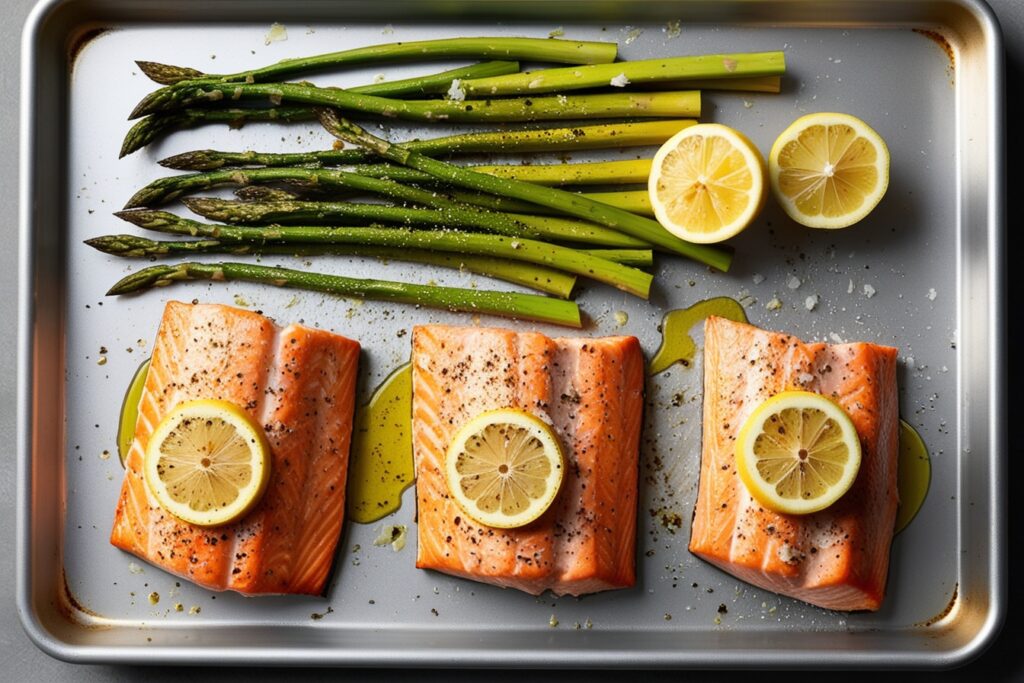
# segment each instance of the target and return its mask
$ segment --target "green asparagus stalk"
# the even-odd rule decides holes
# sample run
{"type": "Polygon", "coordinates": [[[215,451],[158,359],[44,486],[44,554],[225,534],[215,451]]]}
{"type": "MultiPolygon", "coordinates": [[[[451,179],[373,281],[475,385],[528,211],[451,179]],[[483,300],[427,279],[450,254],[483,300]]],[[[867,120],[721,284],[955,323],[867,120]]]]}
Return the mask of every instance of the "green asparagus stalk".
{"type": "Polygon", "coordinates": [[[209,219],[236,225],[364,225],[368,223],[398,223],[408,226],[434,226],[438,228],[474,229],[514,237],[582,243],[600,246],[623,246],[623,242],[633,238],[596,226],[550,217],[498,213],[454,206],[441,209],[423,209],[364,203],[291,201],[261,202],[242,202],[211,198],[185,198],[181,201],[192,212],[209,219]]]}
{"type": "Polygon", "coordinates": [[[352,49],[309,57],[284,60],[262,68],[225,75],[206,74],[193,69],[148,62],[137,62],[138,66],[151,79],[166,86],[184,81],[205,80],[224,82],[255,82],[342,66],[346,67],[374,63],[435,59],[495,59],[577,64],[593,64],[615,61],[618,46],[614,43],[525,38],[480,37],[476,38],[455,38],[385,44],[352,49]]]}
{"type": "MultiPolygon", "coordinates": [[[[513,152],[520,153],[573,151],[596,149],[659,145],[679,131],[696,123],[693,119],[661,120],[523,130],[499,130],[476,133],[468,133],[423,140],[413,140],[401,143],[402,147],[430,156],[454,154],[513,152]]],[[[283,166],[304,165],[335,166],[364,163],[372,159],[372,155],[360,149],[345,149],[295,153],[231,152],[212,150],[197,150],[162,159],[159,163],[168,168],[193,171],[213,170],[224,167],[253,166],[283,166]]]]}
{"type": "MultiPolygon", "coordinates": [[[[130,199],[125,208],[153,206],[197,190],[223,185],[246,185],[250,183],[289,181],[304,182],[315,187],[333,187],[378,194],[445,211],[462,212],[473,209],[460,205],[443,195],[418,188],[406,186],[387,179],[369,178],[338,170],[290,168],[263,168],[259,169],[214,171],[206,173],[173,176],[156,180],[140,190],[130,199]]],[[[491,220],[491,231],[513,235],[525,225],[548,238],[558,241],[578,242],[611,247],[646,247],[647,243],[612,229],[591,223],[552,218],[510,216],[490,211],[490,215],[479,220],[491,220]]]]}
{"type": "Polygon", "coordinates": [[[623,87],[635,83],[681,82],[690,79],[724,79],[734,77],[778,76],[785,72],[785,57],[783,51],[775,52],[722,54],[676,57],[547,69],[529,72],[464,80],[459,85],[466,95],[481,97],[495,97],[559,92],[606,87],[623,87]]]}
{"type": "MultiPolygon", "coordinates": [[[[153,114],[142,119],[131,128],[123,141],[120,156],[125,156],[149,144],[157,138],[175,130],[190,128],[200,124],[221,122],[237,128],[247,122],[302,121],[315,119],[312,109],[300,107],[274,107],[261,109],[215,108],[187,108],[174,112],[153,114]]],[[[425,76],[352,88],[349,92],[383,96],[399,97],[420,92],[443,92],[450,88],[451,80],[486,75],[494,75],[518,71],[518,63],[497,61],[476,64],[425,76]]]]}
{"type": "Polygon", "coordinates": [[[457,186],[501,196],[507,196],[541,205],[621,231],[672,252],[689,257],[722,271],[727,271],[731,261],[731,252],[712,246],[692,244],[679,239],[669,233],[656,221],[564,191],[515,180],[495,177],[436,160],[402,148],[374,136],[354,124],[338,117],[337,112],[330,109],[318,109],[320,121],[328,131],[342,140],[371,150],[388,160],[425,172],[457,186]]]}
{"type": "Polygon", "coordinates": [[[214,108],[188,108],[166,113],[159,113],[144,117],[130,128],[123,141],[119,157],[124,157],[144,147],[167,133],[207,123],[225,123],[234,128],[240,127],[248,122],[286,122],[315,120],[315,115],[312,109],[307,107],[277,107],[268,109],[214,108]]]}
{"type": "Polygon", "coordinates": [[[652,277],[648,273],[573,249],[534,240],[496,235],[438,230],[422,230],[412,231],[402,228],[298,226],[251,227],[207,224],[181,218],[167,212],[138,209],[114,214],[140,227],[165,233],[215,239],[226,242],[253,243],[352,244],[424,249],[461,254],[472,254],[502,258],[550,267],[606,283],[642,298],[648,298],[652,277]]]}
{"type": "Polygon", "coordinates": [[[449,90],[454,80],[503,75],[519,72],[519,63],[514,61],[488,61],[431,74],[393,81],[387,81],[345,89],[352,93],[372,95],[383,97],[401,98],[418,95],[443,94],[449,90]]]}
{"type": "Polygon", "coordinates": [[[697,117],[700,113],[700,92],[694,91],[601,94],[470,100],[403,100],[360,94],[334,88],[320,88],[309,84],[289,83],[238,83],[220,84],[200,83],[195,85],[160,89],[144,98],[130,115],[132,119],[159,112],[168,112],[198,104],[204,105],[230,99],[266,98],[275,106],[287,103],[330,107],[391,118],[421,121],[476,122],[505,122],[627,117],[662,118],[697,117]]]}
{"type": "Polygon", "coordinates": [[[653,251],[649,249],[583,249],[583,252],[625,265],[641,268],[645,268],[653,266],[653,251]]]}
{"type": "Polygon", "coordinates": [[[108,295],[122,295],[187,280],[248,281],[319,292],[341,296],[410,304],[446,310],[487,314],[581,328],[578,306],[572,302],[538,295],[413,284],[367,279],[362,279],[242,263],[216,263],[185,263],[169,266],[161,265],[149,267],[123,278],[108,291],[108,295]]]}
{"type": "MultiPolygon", "coordinates": [[[[522,165],[480,165],[465,167],[477,172],[503,178],[514,179],[541,185],[589,185],[646,184],[651,170],[651,159],[640,159],[568,164],[522,165]]],[[[345,167],[345,170],[367,177],[385,178],[404,183],[436,183],[438,179],[428,173],[390,164],[362,164],[345,167]]]]}
{"type": "Polygon", "coordinates": [[[622,209],[627,211],[645,216],[654,217],[654,212],[650,200],[650,196],[647,190],[635,190],[631,191],[588,193],[580,194],[585,198],[622,209]]]}
{"type": "MultiPolygon", "coordinates": [[[[261,185],[247,185],[236,189],[234,193],[241,200],[250,202],[299,201],[305,200],[329,198],[331,194],[326,188],[308,186],[301,188],[286,189],[261,185]]],[[[550,214],[555,212],[549,209],[521,201],[481,194],[449,190],[445,193],[456,202],[496,211],[527,212],[534,214],[550,214]]],[[[645,216],[654,216],[648,192],[644,190],[588,193],[580,193],[580,196],[645,216]]]]}
{"type": "MultiPolygon", "coordinates": [[[[296,256],[345,255],[430,264],[479,274],[526,287],[565,299],[569,298],[576,281],[576,276],[547,267],[484,256],[435,252],[425,250],[351,245],[260,245],[229,243],[216,240],[158,241],[131,235],[107,235],[84,241],[89,245],[105,253],[130,258],[155,258],[185,254],[277,255],[296,256]]],[[[606,255],[636,264],[644,264],[643,250],[621,250],[606,255]]]]}

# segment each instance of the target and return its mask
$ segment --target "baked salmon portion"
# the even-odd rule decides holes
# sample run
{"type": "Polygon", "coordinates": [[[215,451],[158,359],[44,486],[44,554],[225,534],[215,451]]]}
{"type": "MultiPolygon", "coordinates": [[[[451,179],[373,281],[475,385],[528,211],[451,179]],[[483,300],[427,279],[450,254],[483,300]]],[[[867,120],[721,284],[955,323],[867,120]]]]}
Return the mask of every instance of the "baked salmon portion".
{"type": "Polygon", "coordinates": [[[804,343],[794,337],[711,316],[705,323],[703,442],[700,480],[689,548],[693,553],[748,583],[825,608],[839,610],[877,610],[883,600],[897,508],[898,412],[895,348],[866,343],[835,344],[804,343]],[[862,458],[857,478],[848,492],[829,508],[807,515],[786,515],[769,510],[753,499],[737,474],[734,455],[737,436],[748,415],[766,399],[785,390],[806,390],[834,398],[851,417],[861,442],[862,458]]]}
{"type": "Polygon", "coordinates": [[[642,423],[644,364],[638,340],[634,337],[552,339],[538,333],[518,333],[501,329],[420,326],[414,329],[412,357],[413,377],[413,444],[417,477],[418,531],[417,566],[537,595],[549,589],[556,594],[578,595],[635,584],[635,547],[639,437],[642,423]],[[551,424],[565,452],[567,464],[559,496],[541,517],[526,526],[510,529],[487,528],[468,518],[449,495],[444,466],[447,447],[463,424],[483,411],[517,407],[551,424]]]}
{"type": "Polygon", "coordinates": [[[170,572],[210,589],[235,591],[245,594],[322,594],[331,568],[343,520],[345,489],[360,344],[339,335],[294,324],[282,329],[260,314],[219,305],[190,305],[172,301],[166,305],[141,399],[137,424],[111,534],[111,543],[170,572]],[[271,448],[271,479],[260,502],[241,521],[213,528],[196,527],[163,511],[142,478],[144,455],[150,436],[163,417],[182,401],[194,399],[221,399],[240,405],[263,428],[271,448]]]}

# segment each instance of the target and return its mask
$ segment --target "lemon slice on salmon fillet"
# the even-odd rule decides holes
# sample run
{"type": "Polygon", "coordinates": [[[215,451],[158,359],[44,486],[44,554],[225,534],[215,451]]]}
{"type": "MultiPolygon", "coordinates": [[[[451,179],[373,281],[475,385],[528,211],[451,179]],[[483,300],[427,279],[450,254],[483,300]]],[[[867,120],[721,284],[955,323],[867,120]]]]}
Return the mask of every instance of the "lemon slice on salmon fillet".
{"type": "Polygon", "coordinates": [[[145,453],[144,478],[150,490],[163,509],[182,520],[204,527],[218,526],[234,522],[248,513],[262,497],[270,478],[270,449],[261,427],[238,406],[230,402],[204,399],[182,402],[163,418],[151,436],[145,453]]]}
{"type": "Polygon", "coordinates": [[[500,409],[482,413],[468,421],[455,435],[446,453],[446,479],[450,495],[470,518],[483,525],[499,528],[512,528],[526,525],[540,517],[555,500],[563,479],[564,457],[559,440],[549,425],[531,414],[517,409],[500,409]]]}
{"type": "Polygon", "coordinates": [[[736,462],[738,475],[753,497],[770,509],[786,514],[807,514],[827,508],[841,498],[854,483],[861,461],[860,440],[852,420],[838,403],[822,395],[803,391],[786,391],[769,398],[756,408],[740,429],[736,447],[736,462]]]}
{"type": "Polygon", "coordinates": [[[880,202],[888,187],[890,156],[885,142],[869,125],[854,116],[838,113],[817,113],[800,117],[783,132],[775,142],[769,156],[769,169],[772,191],[787,214],[797,222],[807,227],[833,229],[848,227],[864,218],[880,202]]]}
{"type": "Polygon", "coordinates": [[[757,148],[741,133],[721,124],[697,124],[679,132],[663,144],[654,157],[648,183],[648,189],[652,208],[659,223],[674,235],[689,242],[702,243],[720,242],[737,234],[749,225],[762,208],[767,192],[767,185],[764,180],[765,162],[757,148]]]}

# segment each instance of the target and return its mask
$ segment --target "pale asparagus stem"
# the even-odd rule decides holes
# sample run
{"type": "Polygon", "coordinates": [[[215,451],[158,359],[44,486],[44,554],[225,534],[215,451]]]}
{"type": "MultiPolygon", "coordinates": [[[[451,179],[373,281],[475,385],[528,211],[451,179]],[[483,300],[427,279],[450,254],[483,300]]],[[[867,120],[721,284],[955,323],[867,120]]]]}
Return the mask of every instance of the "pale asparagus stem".
{"type": "MultiPolygon", "coordinates": [[[[534,165],[477,165],[464,167],[476,172],[543,185],[594,185],[645,184],[650,174],[652,163],[650,159],[534,165]]],[[[343,169],[366,177],[387,178],[398,182],[424,184],[437,183],[438,179],[428,173],[390,164],[364,164],[345,167],[343,169]]]]}
{"type": "Polygon", "coordinates": [[[572,193],[511,179],[499,178],[476,172],[411,152],[372,135],[349,121],[339,118],[336,111],[329,109],[318,110],[321,122],[329,132],[342,140],[371,150],[388,160],[426,172],[442,180],[461,187],[530,202],[625,232],[656,246],[694,259],[722,271],[727,271],[731,261],[731,252],[719,248],[685,242],[671,235],[656,221],[581,197],[572,193]]]}
{"type": "MultiPolygon", "coordinates": [[[[421,263],[462,270],[516,284],[565,299],[569,297],[575,285],[576,276],[538,265],[483,256],[434,252],[424,250],[350,245],[259,245],[226,243],[216,240],[161,241],[130,235],[107,235],[86,240],[87,244],[105,253],[128,258],[157,258],[178,255],[203,254],[311,256],[342,255],[421,263]]],[[[632,265],[645,265],[642,250],[612,250],[612,253],[596,255],[632,265]]]]}
{"type": "Polygon", "coordinates": [[[474,211],[480,214],[479,220],[490,220],[494,231],[503,231],[506,235],[531,231],[548,239],[616,247],[645,247],[650,245],[639,239],[599,225],[582,221],[536,217],[525,218],[461,205],[441,194],[400,184],[390,180],[371,178],[336,170],[292,168],[261,168],[242,170],[225,170],[160,178],[141,189],[130,199],[125,208],[134,208],[157,205],[196,191],[222,185],[247,185],[251,183],[291,181],[304,182],[315,188],[330,187],[379,194],[433,208],[456,212],[474,211]]]}
{"type": "MultiPolygon", "coordinates": [[[[430,156],[450,154],[492,153],[511,152],[518,153],[553,152],[660,145],[677,132],[696,123],[693,119],[659,120],[523,130],[501,130],[453,135],[423,140],[413,140],[401,143],[402,147],[430,156]]],[[[253,151],[235,152],[212,150],[197,150],[170,157],[159,162],[163,166],[179,170],[213,170],[222,167],[316,165],[329,166],[364,163],[374,156],[360,149],[347,149],[289,153],[269,153],[253,151]]]]}
{"type": "Polygon", "coordinates": [[[350,244],[423,249],[498,257],[550,267],[609,284],[642,298],[647,298],[652,279],[648,273],[573,249],[539,241],[495,235],[453,231],[409,230],[402,228],[299,226],[278,226],[256,227],[198,223],[166,212],[138,209],[114,214],[142,228],[172,234],[216,239],[221,241],[258,244],[269,243],[350,244]]]}
{"type": "Polygon", "coordinates": [[[574,302],[529,294],[446,287],[354,278],[242,263],[185,263],[168,266],[153,266],[126,276],[108,291],[108,295],[120,295],[137,292],[182,281],[203,279],[221,282],[241,280],[319,292],[341,296],[402,303],[453,311],[460,311],[557,324],[577,328],[581,326],[579,310],[574,302]]]}
{"type": "Polygon", "coordinates": [[[611,118],[686,118],[700,116],[700,92],[691,90],[672,92],[620,92],[608,94],[570,95],[473,100],[403,100],[358,94],[343,90],[296,83],[246,83],[216,84],[201,83],[193,86],[167,88],[155,92],[144,98],[130,115],[132,119],[159,112],[169,112],[201,103],[205,105],[218,102],[228,97],[246,99],[266,99],[276,106],[284,103],[331,107],[364,114],[409,120],[433,122],[506,122],[611,118]]]}
{"type": "Polygon", "coordinates": [[[547,69],[507,75],[463,80],[460,86],[467,95],[482,97],[498,97],[512,95],[538,94],[615,86],[624,87],[630,84],[670,82],[684,82],[689,79],[721,79],[745,77],[778,76],[785,72],[785,57],[782,51],[774,52],[722,54],[677,57],[547,69]]]}
{"type": "Polygon", "coordinates": [[[578,64],[592,64],[615,61],[618,46],[614,43],[574,41],[530,38],[480,37],[476,38],[458,38],[392,43],[358,48],[301,58],[287,59],[265,67],[226,75],[206,74],[193,69],[159,64],[151,62],[136,62],[146,75],[157,82],[168,85],[188,80],[205,80],[225,82],[244,81],[264,81],[294,74],[344,66],[414,60],[447,59],[493,59],[578,64]]]}

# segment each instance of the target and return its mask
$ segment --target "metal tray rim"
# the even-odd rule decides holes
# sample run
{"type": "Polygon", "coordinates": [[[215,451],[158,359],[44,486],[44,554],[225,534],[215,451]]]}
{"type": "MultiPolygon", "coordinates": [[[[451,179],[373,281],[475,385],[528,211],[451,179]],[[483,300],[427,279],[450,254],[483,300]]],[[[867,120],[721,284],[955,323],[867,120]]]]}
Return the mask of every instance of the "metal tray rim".
{"type": "MultiPolygon", "coordinates": [[[[64,641],[48,629],[33,608],[31,564],[32,547],[31,472],[34,415],[32,378],[35,365],[35,268],[33,258],[36,242],[32,227],[31,197],[34,189],[32,142],[36,129],[34,90],[38,41],[47,19],[69,0],[40,0],[28,17],[22,35],[19,164],[19,242],[17,366],[17,440],[16,604],[20,621],[31,641],[48,655],[72,663],[197,664],[194,649],[177,646],[157,646],[129,651],[101,646],[83,646],[64,641]]],[[[1000,144],[1005,127],[1004,63],[1001,31],[992,9],[982,0],[949,0],[951,4],[966,10],[978,23],[986,38],[986,64],[992,85],[992,110],[988,124],[995,133],[990,143],[990,176],[995,180],[988,186],[988,247],[991,260],[987,288],[996,314],[989,318],[990,363],[988,441],[991,447],[991,523],[995,537],[1001,541],[991,548],[990,582],[992,589],[986,617],[966,645],[945,652],[901,653],[863,652],[831,653],[829,667],[844,666],[948,669],[964,665],[984,652],[999,635],[1006,617],[1007,572],[1006,463],[1006,378],[995,370],[1005,364],[1007,346],[1005,316],[1007,312],[1005,254],[1005,148],[1000,144]]],[[[689,653],[655,654],[624,650],[588,652],[584,661],[574,652],[521,653],[493,650],[457,653],[425,650],[400,653],[385,648],[329,651],[281,647],[223,653],[216,663],[225,665],[264,664],[285,666],[301,662],[348,666],[513,667],[536,666],[571,667],[658,668],[716,665],[710,660],[689,653]]],[[[717,653],[716,666],[742,668],[798,666],[808,668],[816,663],[805,650],[717,653]]]]}

